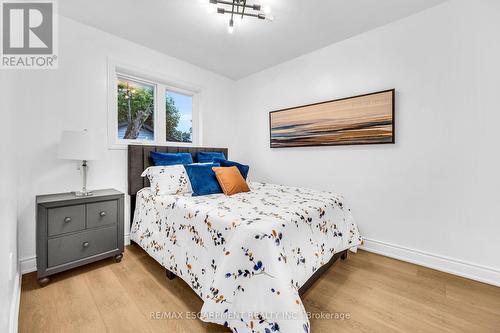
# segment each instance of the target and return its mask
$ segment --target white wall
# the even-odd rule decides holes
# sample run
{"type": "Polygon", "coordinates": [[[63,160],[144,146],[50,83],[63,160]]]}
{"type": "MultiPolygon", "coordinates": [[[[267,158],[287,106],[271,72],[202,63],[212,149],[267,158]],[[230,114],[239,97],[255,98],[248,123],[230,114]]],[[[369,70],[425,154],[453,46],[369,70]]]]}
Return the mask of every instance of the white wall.
{"type": "MultiPolygon", "coordinates": [[[[16,71],[19,80],[16,110],[20,122],[13,143],[19,152],[19,222],[20,246],[19,253],[23,271],[33,270],[35,262],[35,196],[39,194],[62,192],[80,189],[80,175],[75,163],[56,159],[57,144],[62,130],[86,128],[98,134],[103,143],[107,143],[107,61],[108,57],[144,70],[162,75],[171,80],[176,80],[202,88],[201,102],[203,142],[205,146],[232,146],[231,134],[220,130],[219,123],[221,119],[229,120],[233,113],[233,81],[197,67],[60,16],[59,27],[59,70],[16,71]]],[[[127,187],[127,150],[109,150],[104,160],[89,163],[89,189],[115,188],[126,193],[127,187]]],[[[128,233],[128,214],[126,214],[126,233],[128,233]]]]}
{"type": "Polygon", "coordinates": [[[500,229],[498,209],[500,196],[499,122],[500,62],[500,2],[492,0],[471,1],[460,0],[447,3],[269,69],[237,82],[238,139],[232,156],[251,165],[251,178],[259,180],[336,191],[344,194],[350,202],[362,233],[368,240],[366,246],[376,251],[490,282],[500,283],[500,229]],[[269,149],[268,111],[381,90],[397,88],[396,117],[397,144],[393,145],[269,149]]]}
{"type": "Polygon", "coordinates": [[[0,77],[0,117],[2,126],[0,132],[0,223],[1,227],[0,238],[0,332],[14,332],[17,325],[17,310],[19,291],[19,273],[17,261],[17,195],[16,146],[12,144],[13,142],[12,138],[16,137],[15,124],[15,114],[12,109],[12,99],[9,98],[14,94],[12,82],[14,78],[11,72],[3,72],[0,77]]]}

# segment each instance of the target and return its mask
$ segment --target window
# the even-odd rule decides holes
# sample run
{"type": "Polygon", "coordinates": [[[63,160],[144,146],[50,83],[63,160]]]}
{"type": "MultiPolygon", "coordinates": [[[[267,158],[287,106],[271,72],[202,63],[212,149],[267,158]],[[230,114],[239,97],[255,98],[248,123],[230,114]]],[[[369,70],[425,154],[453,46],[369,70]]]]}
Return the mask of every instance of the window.
{"type": "Polygon", "coordinates": [[[193,97],[191,96],[167,90],[165,94],[166,106],[166,140],[173,142],[192,142],[192,125],[193,97]]]}
{"type": "Polygon", "coordinates": [[[155,87],[152,85],[135,81],[118,76],[117,81],[117,122],[118,132],[117,130],[118,139],[149,141],[154,141],[154,127],[155,95],[154,93],[155,87]]]}
{"type": "Polygon", "coordinates": [[[156,75],[141,74],[136,71],[127,71],[110,63],[109,69],[108,110],[108,137],[111,148],[123,149],[129,144],[162,145],[184,145],[201,144],[198,139],[198,103],[199,89],[190,88],[183,84],[172,84],[162,80],[156,75]]]}

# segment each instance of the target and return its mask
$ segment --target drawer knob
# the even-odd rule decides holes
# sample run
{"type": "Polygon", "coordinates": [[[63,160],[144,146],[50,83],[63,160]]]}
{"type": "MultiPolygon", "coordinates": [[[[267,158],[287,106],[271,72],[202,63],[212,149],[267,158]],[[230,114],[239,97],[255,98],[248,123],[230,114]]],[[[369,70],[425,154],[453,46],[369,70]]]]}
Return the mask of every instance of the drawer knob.
{"type": "Polygon", "coordinates": [[[89,246],[89,242],[83,242],[82,246],[85,248],[89,246]]]}
{"type": "Polygon", "coordinates": [[[64,220],[65,223],[67,223],[71,222],[72,218],[71,220],[71,217],[65,217],[64,220]]]}
{"type": "Polygon", "coordinates": [[[101,211],[99,215],[102,217],[106,216],[106,212],[105,211],[101,211]]]}

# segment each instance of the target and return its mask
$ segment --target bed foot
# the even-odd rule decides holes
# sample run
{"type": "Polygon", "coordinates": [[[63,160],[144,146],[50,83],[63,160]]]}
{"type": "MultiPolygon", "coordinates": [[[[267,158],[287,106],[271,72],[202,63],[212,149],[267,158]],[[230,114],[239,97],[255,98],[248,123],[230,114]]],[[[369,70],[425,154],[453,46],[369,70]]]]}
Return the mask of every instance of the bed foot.
{"type": "Polygon", "coordinates": [[[176,276],[176,275],[167,269],[165,269],[166,273],[166,277],[170,280],[174,279],[176,276]]]}
{"type": "Polygon", "coordinates": [[[342,261],[343,260],[346,260],[348,255],[348,251],[347,250],[343,252],[342,252],[340,257],[342,261]]]}

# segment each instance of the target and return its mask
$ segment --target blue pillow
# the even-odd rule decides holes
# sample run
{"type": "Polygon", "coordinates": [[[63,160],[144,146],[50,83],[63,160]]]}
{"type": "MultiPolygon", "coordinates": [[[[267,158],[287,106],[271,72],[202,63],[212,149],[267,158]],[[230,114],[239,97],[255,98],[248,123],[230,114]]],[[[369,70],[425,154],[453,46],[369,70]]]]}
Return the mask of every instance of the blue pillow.
{"type": "Polygon", "coordinates": [[[212,167],[218,167],[221,165],[217,163],[212,163],[210,164],[194,164],[184,165],[185,168],[191,183],[191,185],[193,192],[192,196],[199,196],[220,193],[222,193],[222,189],[220,186],[212,167]]]}
{"type": "Polygon", "coordinates": [[[192,157],[190,153],[167,153],[155,152],[151,152],[150,155],[152,159],[155,166],[162,166],[177,165],[181,164],[184,165],[193,163],[192,157]]]}
{"type": "Polygon", "coordinates": [[[214,163],[218,163],[223,167],[227,167],[236,166],[245,180],[247,179],[248,174],[249,170],[249,166],[232,161],[230,161],[223,159],[218,158],[214,158],[214,163]]]}
{"type": "Polygon", "coordinates": [[[206,163],[208,162],[213,163],[215,158],[223,159],[224,160],[226,159],[223,152],[198,152],[197,155],[197,159],[199,163],[206,163]]]}

